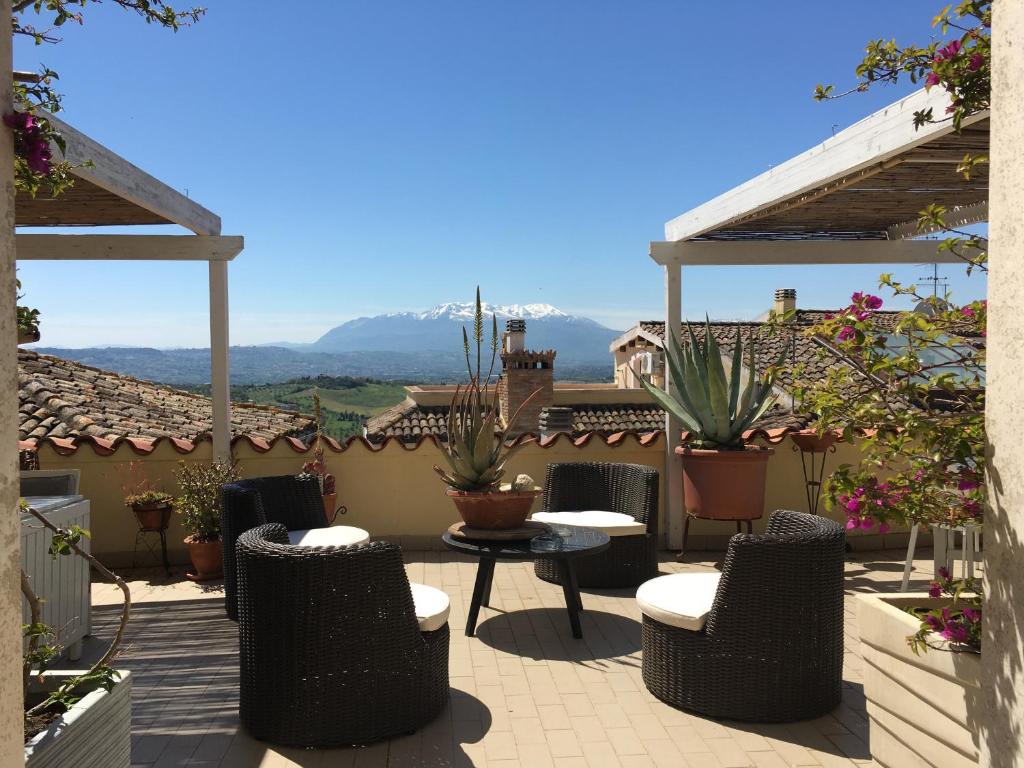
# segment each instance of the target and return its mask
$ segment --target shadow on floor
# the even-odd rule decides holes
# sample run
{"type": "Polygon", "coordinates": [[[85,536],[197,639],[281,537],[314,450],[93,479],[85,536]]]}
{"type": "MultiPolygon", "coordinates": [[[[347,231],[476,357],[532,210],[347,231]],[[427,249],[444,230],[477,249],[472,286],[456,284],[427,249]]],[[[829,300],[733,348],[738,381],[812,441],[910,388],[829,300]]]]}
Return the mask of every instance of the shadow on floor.
{"type": "MultiPolygon", "coordinates": [[[[641,626],[638,621],[624,616],[597,610],[585,610],[580,614],[583,637],[578,639],[572,637],[567,614],[564,608],[532,608],[505,613],[490,609],[490,615],[477,624],[477,638],[484,644],[494,649],[527,659],[553,661],[567,661],[601,667],[639,666],[639,655],[641,644],[641,626]]],[[[583,599],[586,606],[587,597],[584,592],[583,599]]]]}

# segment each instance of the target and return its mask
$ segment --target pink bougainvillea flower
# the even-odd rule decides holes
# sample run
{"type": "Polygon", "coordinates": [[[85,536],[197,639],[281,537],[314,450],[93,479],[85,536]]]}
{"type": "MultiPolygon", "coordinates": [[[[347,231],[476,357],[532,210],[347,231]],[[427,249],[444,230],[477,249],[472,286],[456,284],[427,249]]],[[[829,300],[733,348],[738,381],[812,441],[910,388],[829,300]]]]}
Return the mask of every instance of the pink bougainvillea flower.
{"type": "Polygon", "coordinates": [[[942,637],[950,641],[958,643],[966,643],[969,639],[969,634],[965,625],[958,622],[946,623],[946,628],[940,633],[942,637]]]}
{"type": "Polygon", "coordinates": [[[885,534],[889,532],[890,528],[889,524],[885,522],[881,522],[878,527],[879,534],[885,534]]]}
{"type": "Polygon", "coordinates": [[[975,317],[975,312],[973,308],[968,306],[961,308],[961,312],[964,316],[971,317],[975,317]]]}
{"type": "Polygon", "coordinates": [[[880,308],[883,304],[882,299],[877,296],[871,295],[867,295],[864,299],[864,306],[869,309],[876,310],[880,308]]]}
{"type": "Polygon", "coordinates": [[[972,624],[980,622],[981,618],[981,612],[982,611],[967,607],[962,612],[965,619],[972,624]]]}
{"type": "Polygon", "coordinates": [[[976,71],[982,67],[984,63],[984,57],[981,53],[976,53],[971,56],[968,65],[968,69],[971,71],[976,71]]]}
{"type": "Polygon", "coordinates": [[[947,59],[953,58],[955,56],[961,51],[961,44],[959,40],[954,40],[941,50],[940,53],[947,59]]]}
{"type": "Polygon", "coordinates": [[[855,499],[850,499],[845,505],[847,510],[851,512],[855,512],[859,511],[860,506],[860,502],[855,499]]]}
{"type": "Polygon", "coordinates": [[[869,530],[874,527],[874,520],[870,517],[866,517],[861,518],[860,525],[862,529],[869,530]]]}
{"type": "Polygon", "coordinates": [[[941,620],[937,616],[929,614],[924,617],[925,623],[934,631],[940,631],[943,627],[941,620]]]}
{"type": "Polygon", "coordinates": [[[950,575],[949,571],[945,566],[941,566],[938,570],[938,576],[944,581],[949,579],[950,575]]]}
{"type": "Polygon", "coordinates": [[[939,598],[942,594],[942,586],[937,582],[931,582],[928,592],[930,598],[939,598]]]}
{"type": "Polygon", "coordinates": [[[846,341],[852,339],[855,335],[855,331],[852,327],[848,326],[844,326],[837,335],[837,339],[840,341],[846,341]]]}
{"type": "Polygon", "coordinates": [[[966,479],[960,481],[957,486],[959,491],[967,491],[977,489],[981,484],[975,479],[966,479]]]}
{"type": "Polygon", "coordinates": [[[926,79],[925,83],[925,87],[928,88],[938,85],[941,81],[939,75],[934,71],[929,73],[926,79]]]}

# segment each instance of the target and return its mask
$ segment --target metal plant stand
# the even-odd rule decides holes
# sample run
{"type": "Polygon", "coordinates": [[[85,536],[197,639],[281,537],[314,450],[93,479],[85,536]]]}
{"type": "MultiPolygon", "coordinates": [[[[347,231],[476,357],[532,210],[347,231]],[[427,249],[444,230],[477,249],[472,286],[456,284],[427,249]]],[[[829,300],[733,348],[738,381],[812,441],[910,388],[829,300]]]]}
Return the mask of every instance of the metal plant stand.
{"type": "Polygon", "coordinates": [[[132,568],[138,567],[138,554],[141,543],[152,559],[158,559],[162,564],[166,575],[170,577],[170,567],[167,552],[166,535],[167,527],[156,529],[140,527],[136,535],[133,555],[132,568]],[[155,541],[152,537],[153,533],[159,538],[155,541]],[[156,550],[159,543],[159,552],[156,550]]]}
{"type": "Polygon", "coordinates": [[[823,481],[827,455],[836,452],[836,443],[838,436],[830,432],[820,436],[813,432],[799,432],[791,435],[794,444],[792,449],[800,453],[801,462],[804,478],[808,513],[817,515],[820,499],[820,492],[823,481]]]}

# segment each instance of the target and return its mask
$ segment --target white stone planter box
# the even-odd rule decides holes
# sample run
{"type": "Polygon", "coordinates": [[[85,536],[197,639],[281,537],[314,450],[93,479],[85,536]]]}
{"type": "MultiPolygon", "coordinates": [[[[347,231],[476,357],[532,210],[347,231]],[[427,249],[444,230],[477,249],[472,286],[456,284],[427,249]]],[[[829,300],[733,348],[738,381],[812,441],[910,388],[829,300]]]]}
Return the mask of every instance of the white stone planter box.
{"type": "Polygon", "coordinates": [[[858,601],[858,622],[864,666],[864,685],[870,724],[870,749],[875,762],[884,768],[971,768],[978,765],[978,720],[980,709],[980,656],[972,653],[959,653],[938,649],[915,655],[905,640],[919,629],[920,623],[903,609],[910,608],[932,608],[950,604],[948,599],[932,599],[925,593],[905,593],[898,595],[861,595],[858,601]]]}
{"type": "MultiPolygon", "coordinates": [[[[122,671],[121,676],[110,692],[97,688],[84,696],[71,709],[25,744],[25,764],[27,768],[129,768],[131,748],[131,677],[129,671],[122,671]]],[[[46,671],[43,689],[52,690],[71,675],[81,674],[81,671],[46,671]]]]}

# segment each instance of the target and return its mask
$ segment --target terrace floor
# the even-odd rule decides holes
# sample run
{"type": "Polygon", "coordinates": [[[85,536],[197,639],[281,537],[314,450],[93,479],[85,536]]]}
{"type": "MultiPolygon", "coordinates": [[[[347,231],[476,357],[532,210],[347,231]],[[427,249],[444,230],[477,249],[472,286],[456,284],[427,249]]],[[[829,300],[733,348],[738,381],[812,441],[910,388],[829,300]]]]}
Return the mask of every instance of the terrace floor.
{"type": "MultiPolygon", "coordinates": [[[[655,699],[642,684],[640,669],[640,616],[631,590],[584,591],[583,640],[571,638],[560,588],[535,579],[529,563],[499,563],[495,573],[491,608],[482,608],[477,638],[464,637],[465,613],[471,597],[476,562],[443,552],[407,552],[409,579],[444,589],[451,596],[450,705],[435,722],[417,734],[363,748],[315,751],[279,748],[252,740],[240,729],[237,718],[237,628],[224,616],[220,583],[199,585],[156,571],[132,571],[133,617],[118,666],[133,672],[133,766],[262,766],[474,766],[503,767],[668,766],[675,768],[713,768],[871,765],[854,604],[856,592],[897,591],[903,568],[899,552],[851,554],[847,564],[846,641],[843,702],[833,713],[819,719],[787,725],[758,725],[709,720],[673,709],[655,699]]],[[[95,638],[90,639],[86,658],[112,633],[120,594],[111,584],[93,584],[95,638]]],[[[665,552],[662,573],[712,568],[713,560],[678,565],[665,552]]],[[[931,559],[917,560],[914,585],[924,586],[931,574],[931,559]]],[[[716,553],[694,553],[694,558],[710,558],[716,553]]]]}

